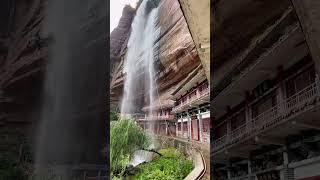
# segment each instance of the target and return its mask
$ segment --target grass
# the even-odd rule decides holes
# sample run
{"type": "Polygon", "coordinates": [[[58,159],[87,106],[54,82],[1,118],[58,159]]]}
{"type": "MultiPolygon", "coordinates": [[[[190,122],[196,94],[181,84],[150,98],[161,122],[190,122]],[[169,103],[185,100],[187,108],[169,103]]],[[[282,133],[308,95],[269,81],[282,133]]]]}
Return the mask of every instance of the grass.
{"type": "Polygon", "coordinates": [[[132,179],[139,180],[178,180],[183,179],[191,172],[193,168],[192,163],[189,159],[188,161],[185,156],[179,152],[174,148],[170,148],[166,149],[163,149],[159,151],[163,156],[158,156],[153,160],[151,162],[139,165],[140,170],[139,171],[132,179]]]}

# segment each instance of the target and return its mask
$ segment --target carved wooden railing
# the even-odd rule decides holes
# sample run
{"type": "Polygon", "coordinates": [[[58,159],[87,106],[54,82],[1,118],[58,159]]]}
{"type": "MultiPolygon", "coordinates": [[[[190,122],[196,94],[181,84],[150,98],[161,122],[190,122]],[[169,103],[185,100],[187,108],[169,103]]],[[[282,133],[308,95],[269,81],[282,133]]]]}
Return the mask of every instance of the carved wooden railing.
{"type": "Polygon", "coordinates": [[[209,95],[210,89],[209,91],[209,87],[206,88],[201,91],[196,91],[196,95],[191,96],[191,97],[188,96],[186,101],[185,101],[174,107],[173,108],[173,112],[178,111],[192,103],[208,95],[209,95]]]}
{"type": "Polygon", "coordinates": [[[250,119],[246,123],[235,129],[229,133],[220,138],[216,139],[213,143],[213,150],[217,151],[223,148],[228,145],[236,144],[240,140],[245,138],[251,136],[258,134],[267,129],[275,126],[287,120],[293,116],[303,112],[312,108],[314,103],[320,99],[316,98],[320,96],[320,86],[317,80],[316,82],[306,87],[297,93],[279,103],[275,106],[269,109],[255,117],[250,119]]]}
{"type": "Polygon", "coordinates": [[[168,115],[164,115],[160,116],[161,115],[157,116],[157,115],[152,116],[148,116],[145,114],[141,114],[137,119],[141,121],[156,120],[172,120],[176,117],[172,114],[168,115]]]}

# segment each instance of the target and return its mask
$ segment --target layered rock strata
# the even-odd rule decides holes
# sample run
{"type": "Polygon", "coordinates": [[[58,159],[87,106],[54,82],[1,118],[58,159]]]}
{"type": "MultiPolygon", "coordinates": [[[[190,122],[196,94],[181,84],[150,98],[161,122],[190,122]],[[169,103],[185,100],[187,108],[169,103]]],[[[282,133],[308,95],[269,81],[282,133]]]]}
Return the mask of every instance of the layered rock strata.
{"type": "MultiPolygon", "coordinates": [[[[173,107],[174,103],[171,94],[174,89],[178,86],[181,81],[187,77],[190,72],[198,66],[200,65],[200,60],[193,40],[190,32],[188,28],[186,20],[180,7],[179,1],[175,0],[161,0],[159,3],[159,15],[156,29],[160,29],[160,35],[155,43],[154,50],[157,55],[154,63],[156,70],[156,82],[158,91],[156,94],[156,99],[157,101],[161,100],[162,106],[158,102],[156,106],[173,107]]],[[[125,74],[123,74],[123,62],[126,58],[125,54],[119,53],[120,61],[118,65],[114,67],[114,70],[111,76],[113,77],[111,85],[111,103],[118,104],[122,102],[120,102],[123,91],[123,83],[125,78],[125,74]]],[[[143,98],[144,94],[137,95],[137,98],[143,98]]],[[[146,102],[144,110],[148,109],[148,105],[146,102]]],[[[123,13],[123,19],[127,19],[125,13],[123,13]]],[[[126,24],[126,29],[129,29],[130,24],[126,24]]],[[[126,42],[124,42],[122,47],[126,46],[126,42]]],[[[124,26],[122,25],[120,20],[119,26],[124,26]]],[[[118,37],[110,37],[113,39],[118,37]]]]}

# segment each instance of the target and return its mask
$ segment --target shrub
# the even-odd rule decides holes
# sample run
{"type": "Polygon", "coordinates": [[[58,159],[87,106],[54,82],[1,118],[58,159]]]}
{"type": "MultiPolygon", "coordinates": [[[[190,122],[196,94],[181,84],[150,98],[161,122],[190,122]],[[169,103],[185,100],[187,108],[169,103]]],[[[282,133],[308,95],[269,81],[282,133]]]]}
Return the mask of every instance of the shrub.
{"type": "Polygon", "coordinates": [[[115,121],[119,120],[119,115],[118,111],[114,109],[115,110],[111,110],[110,113],[110,121],[115,121]]]}
{"type": "Polygon", "coordinates": [[[184,179],[191,171],[193,169],[191,161],[186,159],[184,155],[179,152],[174,148],[169,148],[167,149],[163,149],[159,151],[163,156],[157,156],[154,160],[150,162],[145,164],[142,164],[138,167],[140,168],[140,172],[133,177],[133,179],[140,180],[177,180],[184,179]]]}

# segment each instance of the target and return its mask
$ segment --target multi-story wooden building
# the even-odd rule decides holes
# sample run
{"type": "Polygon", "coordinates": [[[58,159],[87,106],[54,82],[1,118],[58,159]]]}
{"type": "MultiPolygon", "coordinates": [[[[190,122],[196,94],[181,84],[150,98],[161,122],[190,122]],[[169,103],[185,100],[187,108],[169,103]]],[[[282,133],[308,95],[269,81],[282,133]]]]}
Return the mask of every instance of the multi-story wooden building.
{"type": "MultiPolygon", "coordinates": [[[[171,94],[175,103],[170,105],[169,103],[165,104],[165,109],[161,106],[156,106],[152,115],[143,114],[136,117],[140,126],[147,130],[151,130],[156,134],[172,136],[185,139],[209,143],[210,141],[210,116],[209,93],[209,84],[205,76],[203,68],[199,66],[186,77],[176,88],[171,94]]],[[[148,111],[147,107],[142,110],[148,111]]]]}
{"type": "Polygon", "coordinates": [[[214,62],[215,68],[213,73],[211,97],[214,111],[211,150],[212,171],[215,179],[299,179],[320,177],[320,123],[319,119],[320,115],[319,107],[320,103],[319,58],[320,3],[315,1],[282,0],[278,1],[243,1],[233,2],[227,1],[216,1],[215,6],[214,19],[216,27],[213,31],[217,37],[214,50],[214,62]]]}
{"type": "Polygon", "coordinates": [[[202,142],[210,143],[210,135],[209,131],[210,127],[210,120],[209,89],[209,84],[205,76],[204,69],[196,68],[177,88],[172,94],[176,101],[173,111],[176,115],[176,128],[177,136],[185,138],[202,142]]]}

